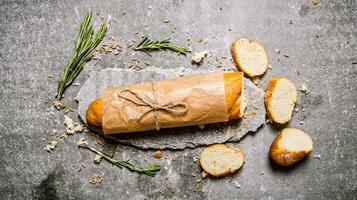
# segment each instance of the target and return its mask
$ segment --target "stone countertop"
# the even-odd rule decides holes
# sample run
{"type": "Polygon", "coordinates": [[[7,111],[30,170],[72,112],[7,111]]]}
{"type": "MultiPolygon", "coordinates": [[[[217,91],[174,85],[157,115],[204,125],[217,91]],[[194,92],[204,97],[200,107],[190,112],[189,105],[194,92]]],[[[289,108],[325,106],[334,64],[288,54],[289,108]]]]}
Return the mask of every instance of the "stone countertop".
{"type": "MultiPolygon", "coordinates": [[[[0,4],[0,77],[0,199],[200,199],[355,199],[357,173],[356,175],[357,89],[357,58],[357,2],[352,0],[333,1],[321,0],[316,6],[308,1],[265,1],[259,0],[239,1],[118,1],[114,0],[92,1],[87,0],[65,1],[16,1],[2,0],[0,4]],[[168,51],[154,52],[152,58],[141,52],[135,52],[126,47],[145,33],[158,40],[170,35],[173,42],[191,46],[194,52],[208,50],[213,57],[206,58],[200,67],[204,70],[222,70],[214,65],[214,57],[222,58],[223,67],[231,67],[229,46],[235,37],[246,37],[259,41],[266,47],[272,67],[257,84],[263,89],[271,76],[282,76],[292,79],[298,87],[305,82],[310,92],[306,95],[299,92],[298,110],[288,126],[300,128],[311,134],[314,141],[314,152],[295,167],[285,169],[276,166],[269,161],[268,150],[279,129],[267,124],[256,133],[247,135],[241,142],[228,144],[244,150],[246,161],[242,169],[236,174],[221,179],[205,178],[199,184],[201,169],[193,158],[200,155],[202,148],[173,151],[166,150],[162,159],[156,159],[151,156],[154,150],[142,150],[128,146],[118,145],[117,158],[125,158],[142,165],[161,164],[163,170],[154,178],[120,169],[103,160],[99,165],[93,163],[94,154],[84,149],[77,149],[76,142],[82,137],[97,147],[88,133],[79,133],[59,140],[56,149],[50,153],[43,151],[51,136],[45,133],[54,129],[60,134],[65,133],[64,112],[55,110],[51,102],[55,95],[58,79],[73,49],[80,21],[89,9],[100,14],[92,16],[95,27],[112,18],[107,36],[103,43],[109,43],[109,36],[122,37],[119,43],[123,48],[120,54],[101,55],[101,65],[94,65],[99,60],[88,63],[75,81],[80,87],[72,86],[66,90],[64,102],[75,110],[77,106],[74,98],[91,71],[102,70],[100,66],[128,68],[134,58],[153,66],[162,68],[193,67],[190,62],[191,54],[183,57],[168,51]],[[94,186],[88,182],[94,174],[103,175],[103,182],[94,186]],[[279,49],[281,53],[279,60],[273,49],[279,49]],[[234,183],[239,183],[242,187],[236,188],[234,183]],[[83,163],[86,167],[77,172],[83,163]]],[[[69,112],[68,116],[79,122],[76,112],[69,112]]]]}

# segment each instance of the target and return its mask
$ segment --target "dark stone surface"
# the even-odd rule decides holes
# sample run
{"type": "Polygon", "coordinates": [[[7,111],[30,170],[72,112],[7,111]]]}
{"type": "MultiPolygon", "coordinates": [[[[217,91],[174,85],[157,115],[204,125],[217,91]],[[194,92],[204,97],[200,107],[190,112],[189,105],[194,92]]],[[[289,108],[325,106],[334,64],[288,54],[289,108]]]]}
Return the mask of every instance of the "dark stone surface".
{"type": "MultiPolygon", "coordinates": [[[[308,1],[263,1],[259,0],[249,1],[118,1],[114,0],[94,1],[19,1],[1,0],[0,5],[0,68],[0,199],[142,199],[146,197],[150,199],[355,199],[356,183],[357,81],[357,65],[352,64],[357,58],[357,2],[353,0],[329,1],[321,0],[315,7],[308,1]],[[162,164],[163,170],[154,178],[119,169],[104,161],[99,165],[93,164],[94,154],[84,149],[77,149],[75,142],[84,137],[94,146],[93,142],[87,134],[83,133],[59,140],[57,148],[50,154],[43,149],[51,137],[43,131],[55,129],[64,134],[63,112],[56,111],[51,105],[56,89],[56,83],[68,58],[72,53],[79,22],[89,8],[100,12],[106,19],[109,13],[116,22],[111,24],[108,35],[124,36],[122,41],[123,51],[118,56],[110,55],[102,56],[104,66],[113,67],[110,63],[115,63],[119,66],[127,66],[134,57],[162,68],[190,67],[190,55],[186,57],[169,52],[154,52],[152,58],[141,52],[134,52],[126,47],[133,39],[137,40],[141,34],[148,34],[155,38],[172,37],[174,42],[186,45],[189,35],[193,51],[209,50],[214,55],[230,57],[229,46],[234,37],[243,36],[259,41],[265,45],[273,67],[260,81],[259,86],[263,88],[272,76],[283,76],[292,79],[298,86],[307,80],[310,93],[299,97],[299,111],[287,126],[301,128],[312,135],[314,142],[314,152],[299,164],[289,169],[283,169],[271,164],[267,156],[270,145],[279,129],[268,125],[259,130],[259,134],[248,135],[239,143],[229,144],[244,149],[246,162],[238,173],[221,179],[205,178],[195,190],[197,177],[193,177],[191,173],[199,174],[201,170],[192,158],[199,155],[203,148],[164,152],[165,157],[158,160],[151,157],[152,152],[119,145],[116,157],[126,158],[143,165],[154,163],[162,164]],[[102,174],[104,178],[100,185],[91,185],[89,181],[92,174],[102,174]],[[290,58],[281,56],[279,63],[274,51],[277,47],[290,58]],[[200,37],[209,38],[207,44],[197,43],[200,37]],[[242,185],[239,189],[234,186],[233,181],[237,181],[242,185]],[[166,158],[177,154],[175,162],[166,158]],[[77,172],[82,162],[87,168],[77,172]],[[175,24],[177,28],[175,33],[170,32],[175,24]],[[313,159],[314,155],[321,155],[321,159],[313,159]],[[306,121],[303,125],[299,125],[300,120],[306,121]],[[166,18],[171,23],[163,23],[166,18]],[[121,15],[125,9],[127,14],[121,15]]],[[[65,94],[65,104],[76,109],[75,97],[80,87],[70,87],[65,94]]],[[[88,64],[75,82],[83,84],[89,73],[104,68],[88,64]]],[[[213,70],[206,60],[200,68],[213,70]]],[[[100,17],[94,16],[95,27],[101,22],[100,17]]],[[[223,66],[232,66],[227,58],[223,66]]],[[[77,113],[69,113],[74,120],[77,113]]]]}

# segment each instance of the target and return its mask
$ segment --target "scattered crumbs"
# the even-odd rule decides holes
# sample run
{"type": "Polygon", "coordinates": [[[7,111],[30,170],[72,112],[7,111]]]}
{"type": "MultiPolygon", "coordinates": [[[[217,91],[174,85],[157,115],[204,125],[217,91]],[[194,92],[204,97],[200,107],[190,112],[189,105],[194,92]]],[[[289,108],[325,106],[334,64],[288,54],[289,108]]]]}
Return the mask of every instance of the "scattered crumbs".
{"type": "Polygon", "coordinates": [[[255,85],[258,85],[260,78],[261,77],[256,76],[251,78],[253,79],[252,80],[255,85]]]}
{"type": "Polygon", "coordinates": [[[175,156],[171,156],[170,158],[172,161],[176,161],[177,157],[177,155],[173,155],[175,156]]]}
{"type": "Polygon", "coordinates": [[[124,10],[122,13],[122,15],[126,15],[127,11],[128,10],[124,10]]]}
{"type": "Polygon", "coordinates": [[[59,100],[55,100],[53,103],[56,109],[59,110],[64,109],[66,107],[63,102],[59,100]]]}
{"type": "Polygon", "coordinates": [[[171,30],[172,33],[175,33],[177,29],[177,26],[175,24],[171,30]]]}
{"type": "Polygon", "coordinates": [[[272,69],[272,65],[270,64],[268,64],[268,68],[271,69],[272,69]]]}
{"type": "Polygon", "coordinates": [[[195,181],[197,182],[195,183],[200,183],[201,181],[201,179],[199,179],[195,181]]]}
{"type": "Polygon", "coordinates": [[[67,134],[72,135],[76,133],[82,132],[83,130],[83,126],[78,123],[79,122],[74,122],[72,119],[65,115],[64,118],[64,122],[67,127],[66,130],[67,134]]]}
{"type": "Polygon", "coordinates": [[[276,54],[280,54],[280,50],[278,49],[274,49],[274,51],[276,54]]]}
{"type": "Polygon", "coordinates": [[[163,21],[165,22],[163,23],[169,23],[171,21],[167,19],[163,21]]]}
{"type": "Polygon", "coordinates": [[[152,10],[153,7],[152,6],[148,6],[148,9],[151,10],[152,10]]]}
{"type": "Polygon", "coordinates": [[[193,157],[193,162],[195,163],[200,159],[198,157],[193,157]]]}
{"type": "Polygon", "coordinates": [[[264,175],[264,174],[263,170],[261,173],[260,171],[260,175],[264,175]]]}
{"type": "Polygon", "coordinates": [[[306,84],[307,83],[304,83],[300,86],[299,91],[300,91],[304,93],[306,96],[309,92],[308,88],[306,84]]]}
{"type": "Polygon", "coordinates": [[[195,177],[196,177],[196,174],[195,173],[191,173],[192,176],[195,177]]]}
{"type": "Polygon", "coordinates": [[[304,109],[303,107],[302,112],[305,112],[305,108],[304,109]]]}
{"type": "Polygon", "coordinates": [[[293,22],[290,18],[289,23],[291,26],[293,23],[293,22]]]}
{"type": "Polygon", "coordinates": [[[193,56],[192,57],[192,63],[195,64],[199,65],[207,55],[208,53],[208,51],[204,51],[200,52],[195,52],[193,56]]]}
{"type": "Polygon", "coordinates": [[[298,112],[299,110],[299,108],[297,106],[294,110],[296,111],[294,112],[298,112]]]}
{"type": "Polygon", "coordinates": [[[96,155],[93,161],[95,164],[99,164],[101,162],[102,156],[101,156],[97,154],[96,155]]]}
{"type": "Polygon", "coordinates": [[[198,125],[198,126],[202,131],[205,127],[205,124],[202,124],[198,125]]]}
{"type": "Polygon", "coordinates": [[[181,66],[177,68],[177,72],[180,77],[181,75],[181,77],[185,75],[185,71],[186,69],[182,66],[181,66]]]}
{"type": "Polygon", "coordinates": [[[233,182],[236,188],[241,188],[241,184],[239,182],[235,181],[233,182]]]}
{"type": "Polygon", "coordinates": [[[103,178],[103,176],[98,174],[96,174],[92,176],[89,182],[89,183],[94,185],[99,184],[102,182],[103,178]]]}
{"type": "Polygon", "coordinates": [[[56,147],[58,143],[57,141],[53,140],[51,142],[50,140],[44,149],[45,151],[49,152],[53,151],[56,147]]]}
{"type": "Polygon", "coordinates": [[[206,177],[207,177],[208,173],[206,171],[202,171],[201,173],[202,179],[206,177]]]}
{"type": "Polygon", "coordinates": [[[195,189],[198,189],[200,185],[199,182],[195,187],[195,189]]]}
{"type": "Polygon", "coordinates": [[[163,152],[159,150],[157,151],[155,151],[152,155],[153,157],[158,159],[162,157],[163,152]]]}
{"type": "Polygon", "coordinates": [[[311,2],[313,5],[317,5],[319,2],[319,0],[311,0],[311,2]]]}
{"type": "Polygon", "coordinates": [[[81,147],[87,147],[88,146],[88,142],[83,139],[85,138],[81,138],[77,143],[78,146],[81,147]]]}
{"type": "Polygon", "coordinates": [[[315,155],[314,154],[313,159],[321,159],[321,155],[315,155]]]}
{"type": "Polygon", "coordinates": [[[302,125],[304,124],[304,121],[300,121],[299,124],[302,125]]]}

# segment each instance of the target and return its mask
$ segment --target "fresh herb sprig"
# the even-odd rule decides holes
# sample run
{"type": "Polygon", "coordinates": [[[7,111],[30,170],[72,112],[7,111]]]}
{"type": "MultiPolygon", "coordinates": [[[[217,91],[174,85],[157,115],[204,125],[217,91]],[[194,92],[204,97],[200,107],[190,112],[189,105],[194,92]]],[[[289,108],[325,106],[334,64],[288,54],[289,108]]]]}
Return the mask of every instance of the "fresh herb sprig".
{"type": "Polygon", "coordinates": [[[179,46],[180,45],[173,44],[170,42],[171,38],[167,38],[161,41],[153,41],[148,38],[148,36],[145,36],[139,43],[136,48],[133,48],[133,50],[138,50],[143,51],[149,55],[150,57],[151,55],[149,52],[153,50],[168,49],[185,55],[191,51],[187,48],[179,46]]]}
{"type": "Polygon", "coordinates": [[[86,15],[82,22],[81,21],[80,29],[75,46],[75,52],[74,54],[65,67],[62,78],[58,82],[58,86],[57,90],[56,99],[59,102],[62,97],[64,92],[67,87],[70,86],[73,81],[77,76],[82,69],[85,63],[89,61],[92,57],[92,53],[102,40],[106,34],[107,28],[106,24],[102,24],[93,38],[94,32],[93,27],[90,23],[92,18],[92,11],[89,11],[86,15]]]}
{"type": "Polygon", "coordinates": [[[97,154],[101,156],[108,161],[113,164],[121,168],[123,167],[135,172],[141,173],[145,174],[149,176],[155,176],[156,174],[156,172],[160,171],[161,168],[160,165],[153,165],[145,167],[143,167],[137,166],[129,162],[129,160],[117,160],[112,158],[107,154],[105,152],[99,151],[93,148],[88,146],[87,142],[81,140],[79,143],[79,147],[86,148],[97,154]]]}

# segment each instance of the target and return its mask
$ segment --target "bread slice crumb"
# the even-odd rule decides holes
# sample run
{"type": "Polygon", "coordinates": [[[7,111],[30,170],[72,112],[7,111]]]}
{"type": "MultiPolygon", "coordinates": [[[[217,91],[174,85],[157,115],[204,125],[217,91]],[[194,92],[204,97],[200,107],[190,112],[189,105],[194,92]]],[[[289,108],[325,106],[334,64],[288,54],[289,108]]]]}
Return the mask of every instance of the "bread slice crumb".
{"type": "Polygon", "coordinates": [[[277,77],[273,77],[269,82],[266,90],[264,99],[267,111],[268,118],[272,121],[280,124],[284,124],[291,120],[293,111],[297,100],[297,90],[294,84],[291,80],[285,78],[277,77]]]}
{"type": "Polygon", "coordinates": [[[234,63],[236,66],[238,68],[248,75],[248,76],[253,77],[262,75],[266,72],[268,68],[269,60],[265,49],[262,45],[255,41],[244,38],[239,38],[235,40],[234,40],[231,46],[231,52],[233,59],[234,63]]]}
{"type": "Polygon", "coordinates": [[[222,144],[215,144],[205,148],[202,153],[200,159],[200,164],[204,171],[213,176],[217,177],[227,175],[233,173],[242,167],[244,158],[243,152],[239,149],[222,144]]]}

